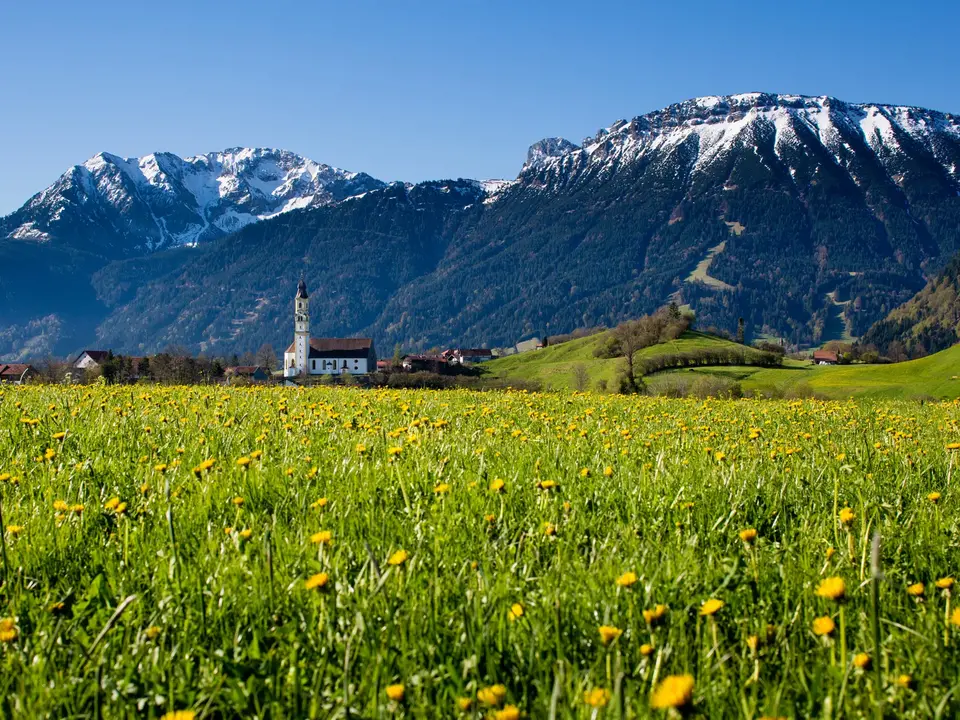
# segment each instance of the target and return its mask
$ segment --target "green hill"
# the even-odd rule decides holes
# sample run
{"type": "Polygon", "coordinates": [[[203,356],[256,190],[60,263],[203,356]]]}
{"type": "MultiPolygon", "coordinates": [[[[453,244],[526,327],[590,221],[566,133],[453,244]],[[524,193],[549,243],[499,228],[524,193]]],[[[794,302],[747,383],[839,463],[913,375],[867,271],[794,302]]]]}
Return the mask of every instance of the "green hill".
{"type": "MultiPolygon", "coordinates": [[[[740,383],[743,390],[780,395],[815,393],[829,398],[868,397],[908,398],[925,396],[948,399],[960,398],[960,344],[939,353],[908,362],[884,365],[815,366],[808,362],[786,360],[783,367],[734,366],[710,367],[669,371],[646,377],[646,381],[654,392],[663,392],[671,385],[680,385],[704,376],[723,378],[740,383]]],[[[568,390],[576,388],[575,368],[579,365],[585,366],[589,389],[596,390],[603,379],[612,390],[622,359],[598,359],[593,352],[606,341],[607,332],[555,346],[498,359],[486,364],[485,368],[492,376],[506,380],[540,381],[546,390],[568,390]]],[[[731,347],[737,344],[714,336],[696,332],[688,332],[675,341],[648,347],[637,354],[638,359],[658,354],[684,352],[706,348],[731,347]]]]}
{"type": "MultiPolygon", "coordinates": [[[[484,365],[484,369],[494,377],[506,380],[538,381],[548,390],[576,389],[576,367],[582,365],[587,370],[588,389],[596,390],[604,380],[609,388],[615,387],[617,376],[623,360],[619,358],[597,358],[594,352],[607,342],[610,330],[598,334],[533,351],[497,359],[484,365]]],[[[688,330],[677,340],[652,346],[639,351],[636,357],[642,359],[665,353],[682,353],[711,348],[727,348],[742,347],[735,343],[715,336],[688,330]]]]}

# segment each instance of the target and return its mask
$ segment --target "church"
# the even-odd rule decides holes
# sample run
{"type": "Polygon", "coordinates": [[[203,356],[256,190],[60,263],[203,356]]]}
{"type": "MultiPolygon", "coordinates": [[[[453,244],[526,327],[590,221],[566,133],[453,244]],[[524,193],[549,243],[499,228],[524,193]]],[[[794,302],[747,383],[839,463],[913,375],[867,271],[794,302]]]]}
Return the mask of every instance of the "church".
{"type": "Polygon", "coordinates": [[[375,371],[377,360],[373,342],[371,338],[310,338],[309,299],[305,281],[300,279],[294,305],[294,340],[284,353],[284,378],[304,377],[311,375],[338,375],[343,374],[360,375],[375,371]]]}

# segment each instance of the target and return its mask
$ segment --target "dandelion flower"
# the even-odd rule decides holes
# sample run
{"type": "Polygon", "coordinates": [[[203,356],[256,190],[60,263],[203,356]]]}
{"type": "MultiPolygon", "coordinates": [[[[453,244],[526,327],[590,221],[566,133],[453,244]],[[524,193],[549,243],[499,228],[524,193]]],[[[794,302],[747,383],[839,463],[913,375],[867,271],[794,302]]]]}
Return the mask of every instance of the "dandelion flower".
{"type": "Polygon", "coordinates": [[[322,530],[311,535],[310,542],[314,544],[320,544],[329,545],[332,541],[332,532],[328,530],[322,530]]]}
{"type": "Polygon", "coordinates": [[[490,491],[499,493],[504,492],[505,488],[505,483],[501,478],[496,478],[491,482],[489,487],[490,491]]]}
{"type": "Polygon", "coordinates": [[[687,674],[683,675],[671,675],[664,679],[655,689],[651,697],[651,706],[655,709],[679,708],[688,704],[692,699],[695,682],[692,675],[687,674]]]}
{"type": "Polygon", "coordinates": [[[519,603],[513,603],[508,612],[508,617],[510,621],[515,621],[521,618],[524,614],[524,606],[519,603]]]}
{"type": "Polygon", "coordinates": [[[612,467],[613,466],[606,466],[604,469],[603,473],[605,477],[610,477],[613,475],[614,471],[612,467]]]}
{"type": "Polygon", "coordinates": [[[434,489],[434,494],[444,494],[450,492],[451,486],[447,483],[439,483],[434,489]]]}
{"type": "Polygon", "coordinates": [[[853,510],[849,507],[844,507],[839,513],[839,519],[842,525],[849,526],[854,520],[856,516],[853,510]]]}
{"type": "Polygon", "coordinates": [[[925,590],[925,585],[921,582],[917,582],[907,587],[907,593],[914,597],[923,597],[925,590]]]}
{"type": "Polygon", "coordinates": [[[521,716],[519,708],[513,705],[507,705],[502,709],[494,712],[493,715],[494,720],[519,720],[521,716]]]}
{"type": "Polygon", "coordinates": [[[490,706],[499,706],[506,695],[506,688],[501,684],[497,684],[483,688],[477,692],[477,697],[481,703],[490,706]]]}
{"type": "Polygon", "coordinates": [[[725,604],[724,601],[717,599],[709,599],[704,602],[700,609],[699,614],[702,616],[712,616],[718,612],[725,604]]]}
{"type": "Polygon", "coordinates": [[[654,650],[653,644],[645,643],[640,646],[640,652],[642,656],[646,657],[652,654],[654,650]]]}
{"type": "Polygon", "coordinates": [[[743,530],[739,532],[739,536],[742,541],[746,544],[752,544],[756,540],[757,536],[757,530],[753,528],[749,528],[743,530]]]}
{"type": "Polygon", "coordinates": [[[326,497],[322,497],[312,503],[311,504],[311,509],[321,509],[325,507],[328,503],[328,499],[326,497]]]}
{"type": "Polygon", "coordinates": [[[853,661],[853,666],[860,670],[868,670],[871,664],[871,659],[868,654],[864,653],[859,653],[854,656],[853,661]]]}
{"type": "Polygon", "coordinates": [[[913,680],[911,676],[907,674],[902,674],[897,677],[896,684],[904,689],[908,689],[911,687],[913,680]]]}
{"type": "Polygon", "coordinates": [[[319,573],[315,574],[306,580],[305,584],[306,590],[320,589],[325,587],[329,580],[329,575],[323,571],[319,573]]]}
{"type": "Polygon", "coordinates": [[[935,504],[942,498],[941,493],[935,491],[927,494],[927,499],[931,502],[935,504]]]}
{"type": "Polygon", "coordinates": [[[652,626],[658,624],[665,616],[668,610],[667,605],[659,604],[654,607],[655,608],[643,610],[643,615],[645,622],[652,626]]]}
{"type": "Polygon", "coordinates": [[[618,639],[624,631],[614,626],[603,625],[598,628],[602,644],[606,646],[618,639]]]}
{"type": "Polygon", "coordinates": [[[251,464],[251,458],[245,456],[240,458],[236,461],[236,465],[240,466],[240,467],[245,469],[251,464]]]}
{"type": "Polygon", "coordinates": [[[623,574],[616,580],[616,584],[620,587],[628,588],[635,584],[638,580],[638,576],[635,572],[629,571],[623,574]]]}
{"type": "Polygon", "coordinates": [[[172,711],[165,714],[161,717],[161,720],[194,720],[196,716],[195,711],[189,710],[180,710],[178,711],[172,711]]]}
{"type": "Polygon", "coordinates": [[[819,636],[829,636],[835,631],[836,627],[832,618],[828,616],[817,617],[813,622],[812,627],[814,633],[819,636]]]}
{"type": "Polygon", "coordinates": [[[846,591],[845,581],[840,577],[835,576],[824,579],[819,585],[816,590],[816,595],[831,600],[840,601],[844,599],[846,591]]]}
{"type": "Polygon", "coordinates": [[[393,684],[386,687],[385,691],[388,698],[395,702],[401,702],[404,698],[405,692],[405,688],[403,684],[393,684]]]}
{"type": "Polygon", "coordinates": [[[596,688],[584,692],[584,702],[589,706],[596,708],[602,708],[606,706],[610,699],[611,695],[610,691],[604,688],[596,688]]]}
{"type": "Polygon", "coordinates": [[[956,626],[960,626],[960,608],[955,608],[950,617],[950,623],[956,626]]]}
{"type": "Polygon", "coordinates": [[[161,632],[161,628],[157,626],[149,626],[144,632],[145,637],[149,640],[154,640],[159,636],[161,632]]]}
{"type": "Polygon", "coordinates": [[[955,581],[953,577],[947,576],[949,577],[944,577],[937,580],[936,583],[937,588],[948,591],[953,587],[955,581]]]}
{"type": "Polygon", "coordinates": [[[7,643],[14,641],[18,636],[18,632],[15,625],[15,621],[11,618],[5,618],[0,621],[0,642],[7,643]]]}
{"type": "Polygon", "coordinates": [[[15,537],[19,535],[24,530],[23,526],[19,525],[6,525],[6,531],[11,537],[15,537]]]}
{"type": "Polygon", "coordinates": [[[395,552],[389,557],[388,561],[388,565],[395,566],[399,566],[405,563],[409,556],[407,551],[401,549],[395,552]]]}
{"type": "Polygon", "coordinates": [[[462,712],[466,712],[470,710],[473,704],[473,699],[469,697],[459,697],[456,702],[457,702],[457,706],[462,712]]]}
{"type": "Polygon", "coordinates": [[[244,498],[238,496],[233,498],[232,502],[235,506],[240,507],[244,505],[244,498]]]}

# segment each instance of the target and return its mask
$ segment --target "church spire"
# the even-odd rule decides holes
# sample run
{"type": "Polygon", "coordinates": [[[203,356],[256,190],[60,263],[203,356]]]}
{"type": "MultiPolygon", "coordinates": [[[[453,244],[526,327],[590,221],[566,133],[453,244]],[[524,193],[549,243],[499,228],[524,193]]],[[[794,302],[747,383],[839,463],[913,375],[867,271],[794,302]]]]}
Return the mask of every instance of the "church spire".
{"type": "Polygon", "coordinates": [[[309,296],[307,290],[305,281],[302,275],[298,284],[298,289],[297,293],[296,298],[301,299],[308,299],[309,296]]]}

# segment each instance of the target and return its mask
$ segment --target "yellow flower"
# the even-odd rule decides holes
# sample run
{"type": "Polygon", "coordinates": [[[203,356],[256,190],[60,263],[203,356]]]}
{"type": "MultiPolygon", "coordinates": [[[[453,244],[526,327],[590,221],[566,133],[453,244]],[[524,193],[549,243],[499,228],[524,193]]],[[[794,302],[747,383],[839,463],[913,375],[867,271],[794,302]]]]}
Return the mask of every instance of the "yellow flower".
{"type": "Polygon", "coordinates": [[[49,448],[45,452],[44,456],[47,461],[52,461],[56,457],[57,453],[53,449],[49,448]]]}
{"type": "Polygon", "coordinates": [[[395,552],[390,556],[388,560],[388,564],[392,566],[399,566],[406,562],[409,556],[407,551],[401,549],[395,552]]]}
{"type": "Polygon", "coordinates": [[[548,536],[554,536],[556,533],[556,526],[551,523],[545,523],[544,528],[544,534],[548,536]]]}
{"type": "Polygon", "coordinates": [[[259,459],[263,454],[261,450],[254,450],[254,451],[250,453],[250,457],[255,460],[259,459]]]}
{"type": "Polygon", "coordinates": [[[514,603],[510,608],[508,612],[508,617],[510,621],[514,621],[520,619],[524,614],[524,606],[519,603],[514,603]]]}
{"type": "Polygon", "coordinates": [[[558,487],[558,482],[554,480],[546,480],[537,483],[537,488],[544,490],[548,490],[553,489],[558,487]]]}
{"type": "Polygon", "coordinates": [[[459,697],[457,700],[457,705],[460,710],[464,712],[469,711],[473,704],[473,699],[469,697],[459,697]]]}
{"type": "Polygon", "coordinates": [[[941,495],[937,492],[933,492],[927,495],[927,500],[933,503],[940,502],[941,495]]]}
{"type": "Polygon", "coordinates": [[[846,592],[846,588],[844,580],[840,577],[835,576],[824,579],[819,585],[816,590],[816,594],[820,597],[837,601],[843,600],[846,592]]]}
{"type": "Polygon", "coordinates": [[[329,545],[332,541],[332,532],[328,530],[322,530],[311,535],[310,540],[312,544],[324,544],[329,545]]]}
{"type": "Polygon", "coordinates": [[[582,468],[580,471],[580,476],[585,478],[590,476],[590,470],[587,468],[582,468]]]}
{"type": "Polygon", "coordinates": [[[699,614],[703,616],[712,616],[724,606],[724,601],[717,599],[709,599],[704,602],[700,609],[699,614]]]}
{"type": "Polygon", "coordinates": [[[216,460],[212,458],[211,459],[207,459],[201,462],[199,466],[201,470],[206,471],[210,470],[216,462],[216,460]]]}
{"type": "Polygon", "coordinates": [[[908,594],[915,597],[923,597],[925,590],[925,586],[923,582],[919,582],[908,586],[907,591],[908,594]]]}
{"type": "Polygon", "coordinates": [[[5,618],[0,621],[0,642],[5,643],[13,642],[18,636],[18,632],[15,625],[15,621],[11,618],[5,618]]]}
{"type": "Polygon", "coordinates": [[[739,532],[739,536],[742,541],[747,544],[751,544],[755,541],[757,537],[757,533],[756,529],[752,528],[748,528],[743,530],[739,532]]]}
{"type": "Polygon", "coordinates": [[[321,509],[325,507],[328,503],[328,499],[326,497],[322,497],[312,503],[311,506],[312,509],[321,509]]]}
{"type": "Polygon", "coordinates": [[[244,503],[244,498],[239,496],[233,498],[232,502],[235,506],[239,507],[243,505],[244,503]]]}
{"type": "Polygon", "coordinates": [[[23,530],[23,526],[17,525],[6,525],[6,531],[10,536],[15,537],[19,535],[23,530]]]}
{"type": "Polygon", "coordinates": [[[521,716],[520,709],[513,705],[507,705],[502,709],[494,712],[493,715],[494,720],[519,720],[521,716]]]}
{"type": "Polygon", "coordinates": [[[902,674],[897,677],[896,684],[905,689],[909,689],[911,687],[913,680],[911,676],[907,674],[902,674]]]}
{"type": "Polygon", "coordinates": [[[164,474],[165,473],[167,469],[167,465],[163,463],[161,463],[154,466],[154,470],[160,474],[164,474]]]}
{"type": "Polygon", "coordinates": [[[479,690],[476,697],[484,704],[490,706],[499,706],[506,695],[506,688],[501,684],[496,684],[479,690]]]}
{"type": "Polygon", "coordinates": [[[950,623],[956,626],[960,626],[960,608],[955,608],[950,617],[950,623]]]}
{"type": "Polygon", "coordinates": [[[496,478],[491,482],[489,487],[490,491],[495,492],[504,492],[505,488],[505,483],[501,478],[496,478]]]}
{"type": "Polygon", "coordinates": [[[844,507],[839,513],[839,519],[842,525],[847,526],[852,523],[856,516],[852,509],[849,507],[844,507]]]}
{"type": "Polygon", "coordinates": [[[305,584],[306,590],[319,589],[324,588],[327,584],[329,580],[329,575],[323,571],[319,573],[315,574],[306,580],[305,584]]]}
{"type": "Polygon", "coordinates": [[[243,530],[238,533],[240,538],[244,540],[249,540],[252,535],[252,530],[248,528],[243,530]]]}
{"type": "Polygon", "coordinates": [[[812,627],[814,633],[819,636],[824,636],[831,635],[834,631],[836,627],[834,622],[831,617],[827,616],[817,617],[813,622],[812,627]]]}
{"type": "Polygon", "coordinates": [[[361,455],[365,453],[367,450],[366,446],[361,443],[358,443],[355,448],[356,452],[361,455]]]}
{"type": "Polygon", "coordinates": [[[404,684],[393,684],[388,686],[387,685],[385,692],[389,699],[395,702],[399,702],[404,699],[405,689],[404,684]]]}
{"type": "Polygon", "coordinates": [[[954,584],[954,578],[949,576],[947,577],[941,578],[936,581],[936,586],[940,589],[949,591],[954,584]]]}
{"type": "Polygon", "coordinates": [[[611,695],[610,691],[604,688],[595,688],[595,689],[584,692],[584,702],[591,707],[602,708],[606,706],[610,699],[611,695]]]}
{"type": "Polygon", "coordinates": [[[434,489],[434,493],[439,494],[443,494],[449,492],[451,487],[448,483],[439,483],[434,489]]]}
{"type": "Polygon", "coordinates": [[[640,652],[642,656],[646,657],[652,654],[655,648],[649,643],[645,643],[640,646],[640,652]]]}
{"type": "Polygon", "coordinates": [[[602,644],[606,646],[615,641],[622,635],[623,631],[615,626],[602,625],[598,628],[602,644]]]}
{"type": "Polygon", "coordinates": [[[240,458],[236,461],[236,465],[240,466],[241,468],[245,468],[250,465],[251,461],[252,460],[248,457],[245,456],[240,458]]]}
{"type": "Polygon", "coordinates": [[[388,448],[387,452],[389,456],[399,456],[402,452],[402,447],[396,446],[388,448]]]}
{"type": "Polygon", "coordinates": [[[683,707],[691,701],[695,683],[692,675],[687,674],[683,675],[671,675],[664,679],[655,689],[651,697],[651,706],[655,709],[666,709],[683,707]]]}
{"type": "Polygon", "coordinates": [[[635,572],[629,571],[623,574],[616,580],[616,584],[621,587],[628,588],[635,584],[638,580],[638,577],[635,572]]]}
{"type": "Polygon", "coordinates": [[[153,640],[161,634],[161,628],[157,626],[149,626],[144,632],[145,637],[150,640],[153,640]]]}
{"type": "Polygon", "coordinates": [[[960,442],[954,442],[946,444],[946,448],[948,450],[956,450],[960,449],[960,442]]]}
{"type": "Polygon", "coordinates": [[[606,466],[604,469],[603,473],[605,477],[610,477],[613,475],[614,471],[612,467],[613,466],[606,466]]]}
{"type": "Polygon", "coordinates": [[[831,560],[834,555],[836,551],[834,547],[828,547],[825,553],[825,556],[827,561],[831,560]]]}
{"type": "Polygon", "coordinates": [[[652,626],[658,624],[665,616],[668,610],[667,606],[662,604],[657,604],[654,608],[643,610],[643,616],[645,621],[652,626]]]}
{"type": "Polygon", "coordinates": [[[865,670],[869,669],[871,662],[871,658],[865,653],[859,653],[854,656],[852,663],[853,662],[854,667],[861,670],[865,670]]]}
{"type": "Polygon", "coordinates": [[[760,640],[759,636],[755,635],[751,635],[746,638],[746,643],[748,647],[752,652],[756,652],[760,645],[760,640]]]}
{"type": "Polygon", "coordinates": [[[172,711],[167,713],[161,717],[161,720],[194,720],[196,716],[195,711],[189,710],[181,710],[179,711],[172,711]]]}
{"type": "Polygon", "coordinates": [[[57,432],[51,437],[56,440],[61,440],[65,438],[66,436],[66,432],[57,432]]]}

